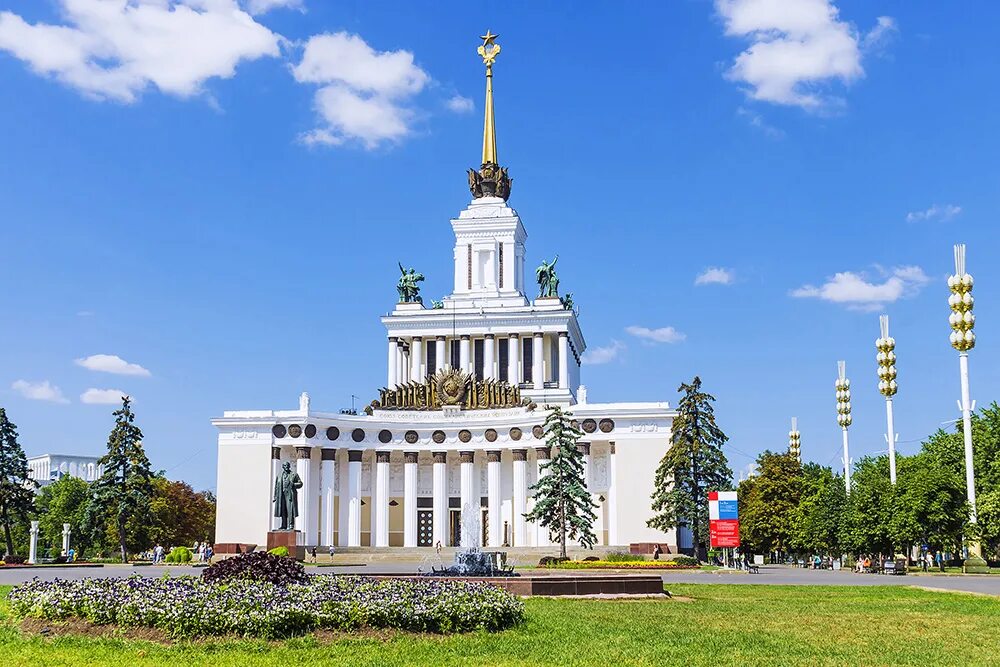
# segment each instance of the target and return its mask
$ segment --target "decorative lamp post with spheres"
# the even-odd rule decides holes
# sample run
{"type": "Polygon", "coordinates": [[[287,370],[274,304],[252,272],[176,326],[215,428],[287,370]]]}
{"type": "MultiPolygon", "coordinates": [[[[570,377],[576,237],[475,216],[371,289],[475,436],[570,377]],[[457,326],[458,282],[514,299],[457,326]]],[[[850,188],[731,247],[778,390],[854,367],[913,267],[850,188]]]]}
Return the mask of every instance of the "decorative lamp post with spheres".
{"type": "Polygon", "coordinates": [[[850,380],[846,377],[846,361],[838,361],[838,377],[835,383],[837,406],[837,424],[842,428],[844,473],[846,493],[849,495],[851,491],[851,460],[849,455],[848,428],[852,424],[851,407],[850,380]]]}
{"type": "Polygon", "coordinates": [[[897,378],[895,347],[895,341],[889,334],[889,320],[888,315],[880,315],[880,337],[876,340],[878,371],[879,380],[878,385],[879,392],[885,397],[886,403],[887,429],[886,437],[888,445],[890,472],[890,480],[892,484],[896,485],[896,458],[895,453],[896,435],[894,430],[893,397],[898,392],[897,378]]]}

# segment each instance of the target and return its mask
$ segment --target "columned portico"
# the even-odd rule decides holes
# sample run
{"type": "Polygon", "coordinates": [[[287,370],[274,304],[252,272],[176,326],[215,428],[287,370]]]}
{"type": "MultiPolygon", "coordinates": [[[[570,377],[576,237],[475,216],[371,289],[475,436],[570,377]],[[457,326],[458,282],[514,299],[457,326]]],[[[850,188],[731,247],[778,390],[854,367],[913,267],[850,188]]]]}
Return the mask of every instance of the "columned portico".
{"type": "Polygon", "coordinates": [[[502,528],[500,515],[501,509],[501,491],[500,487],[501,477],[501,451],[491,450],[487,452],[488,534],[488,547],[501,547],[501,532],[502,528]]]}
{"type": "Polygon", "coordinates": [[[509,335],[508,344],[508,382],[513,385],[517,385],[521,383],[522,377],[520,371],[520,338],[518,334],[514,333],[509,335]]]}
{"type": "Polygon", "coordinates": [[[479,546],[479,541],[475,539],[478,532],[471,527],[479,523],[477,519],[480,505],[474,494],[474,451],[460,451],[460,491],[462,518],[461,529],[462,547],[479,546]],[[466,540],[475,541],[465,545],[466,540]],[[473,516],[467,516],[467,512],[473,516]]]}
{"type": "Polygon", "coordinates": [[[467,373],[471,373],[472,371],[470,367],[470,335],[462,335],[460,338],[460,351],[459,360],[461,370],[467,373]]]}
{"type": "Polygon", "coordinates": [[[535,333],[533,337],[533,364],[532,375],[533,387],[536,391],[544,389],[544,334],[540,333],[535,333]]]}
{"type": "Polygon", "coordinates": [[[395,386],[399,381],[397,366],[399,353],[399,348],[396,337],[390,336],[388,339],[388,349],[387,362],[388,366],[387,379],[387,387],[395,386]]]}
{"type": "Polygon", "coordinates": [[[527,537],[526,522],[524,515],[527,511],[527,491],[528,487],[527,464],[527,449],[512,449],[512,469],[513,539],[513,547],[529,546],[529,541],[527,537]]]}
{"type": "Polygon", "coordinates": [[[568,339],[568,333],[563,331],[558,333],[558,383],[560,389],[569,389],[569,371],[568,358],[569,354],[568,339]]]}
{"type": "Polygon", "coordinates": [[[437,336],[435,343],[435,356],[436,370],[444,368],[450,368],[451,364],[446,352],[446,336],[437,336]]]}
{"type": "Polygon", "coordinates": [[[361,506],[360,483],[363,451],[359,450],[348,450],[348,474],[347,499],[349,504],[347,534],[347,546],[354,547],[361,546],[361,506]]]}
{"type": "Polygon", "coordinates": [[[410,379],[414,381],[420,381],[424,378],[423,365],[423,339],[419,336],[412,337],[410,350],[411,364],[410,379]]]}
{"type": "Polygon", "coordinates": [[[321,520],[322,532],[319,544],[326,546],[331,546],[335,544],[335,528],[336,524],[335,507],[336,449],[322,448],[321,453],[321,520]]]}
{"type": "Polygon", "coordinates": [[[447,530],[448,512],[448,503],[446,479],[447,472],[446,467],[447,453],[443,451],[432,452],[432,457],[433,527],[433,542],[435,546],[439,543],[444,546],[448,544],[447,530]]]}
{"type": "Polygon", "coordinates": [[[418,452],[404,452],[404,500],[403,504],[404,512],[404,547],[417,547],[417,494],[418,452]]]}
{"type": "MultiPolygon", "coordinates": [[[[548,474],[548,470],[543,470],[543,465],[547,463],[551,458],[551,447],[535,447],[536,457],[537,475],[536,479],[540,480],[548,474]]],[[[536,522],[536,546],[546,546],[550,544],[549,533],[549,529],[542,526],[540,523],[536,522]]]]}
{"type": "Polygon", "coordinates": [[[496,379],[495,350],[495,335],[491,333],[486,333],[484,339],[484,378],[496,379]]]}
{"type": "Polygon", "coordinates": [[[389,471],[390,453],[385,451],[375,451],[374,492],[372,498],[372,512],[374,517],[374,534],[372,538],[373,546],[380,547],[387,547],[389,543],[389,471]]]}

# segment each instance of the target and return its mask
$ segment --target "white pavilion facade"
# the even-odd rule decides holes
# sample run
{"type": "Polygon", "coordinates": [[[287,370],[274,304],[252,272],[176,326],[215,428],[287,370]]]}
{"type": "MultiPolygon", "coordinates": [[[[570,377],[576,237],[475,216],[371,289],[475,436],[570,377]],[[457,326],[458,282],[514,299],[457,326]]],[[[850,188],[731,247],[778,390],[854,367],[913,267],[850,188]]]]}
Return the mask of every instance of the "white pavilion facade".
{"type": "Polygon", "coordinates": [[[518,212],[508,205],[510,183],[505,170],[498,166],[493,118],[492,64],[500,48],[489,33],[480,52],[488,68],[482,168],[469,171],[473,201],[450,222],[454,238],[453,292],[429,307],[403,290],[406,269],[400,282],[401,301],[381,320],[386,329],[386,385],[362,415],[314,410],[307,393],[300,396],[297,409],[228,411],[211,422],[218,430],[217,545],[262,545],[279,524],[272,511],[273,482],[287,461],[302,479],[295,525],[301,546],[373,547],[377,548],[446,546],[547,547],[554,538],[523,517],[532,505],[531,488],[551,454],[542,427],[548,406],[558,405],[570,412],[583,434],[578,446],[584,454],[586,481],[595,505],[598,545],[659,542],[677,551],[677,535],[647,528],[655,470],[667,448],[674,411],[666,402],[590,403],[581,380],[581,358],[587,346],[573,304],[556,293],[535,297],[535,283],[526,281],[527,232],[518,212]],[[458,381],[459,395],[449,395],[448,378],[458,381]]]}

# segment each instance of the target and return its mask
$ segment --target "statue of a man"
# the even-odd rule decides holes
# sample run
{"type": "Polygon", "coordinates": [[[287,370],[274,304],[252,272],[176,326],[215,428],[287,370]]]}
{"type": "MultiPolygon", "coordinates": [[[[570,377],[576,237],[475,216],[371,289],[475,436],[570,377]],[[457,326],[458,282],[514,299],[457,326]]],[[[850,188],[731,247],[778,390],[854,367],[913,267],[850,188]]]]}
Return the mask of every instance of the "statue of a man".
{"type": "Polygon", "coordinates": [[[280,530],[295,530],[295,519],[298,515],[297,497],[299,489],[303,484],[297,473],[292,471],[290,462],[283,462],[282,471],[276,479],[273,498],[274,516],[281,519],[280,530]]]}
{"type": "Polygon", "coordinates": [[[559,280],[555,271],[555,267],[558,260],[558,255],[550,262],[543,260],[540,266],[536,270],[536,276],[539,287],[539,297],[558,297],[558,290],[559,280]]]}
{"type": "Polygon", "coordinates": [[[399,263],[401,275],[397,284],[397,289],[401,303],[422,303],[422,299],[419,295],[420,288],[419,283],[425,280],[423,275],[412,268],[406,269],[399,263]]]}

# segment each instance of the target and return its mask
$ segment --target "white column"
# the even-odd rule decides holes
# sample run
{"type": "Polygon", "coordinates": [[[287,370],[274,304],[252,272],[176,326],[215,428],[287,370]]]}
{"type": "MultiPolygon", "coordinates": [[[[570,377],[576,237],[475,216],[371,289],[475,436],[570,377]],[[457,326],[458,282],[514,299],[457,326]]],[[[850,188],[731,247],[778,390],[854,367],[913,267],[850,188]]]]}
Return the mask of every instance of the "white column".
{"type": "Polygon", "coordinates": [[[470,451],[462,451],[460,469],[461,519],[461,547],[480,546],[480,541],[477,536],[478,515],[480,511],[480,504],[474,497],[474,453],[470,451]]]}
{"type": "Polygon", "coordinates": [[[443,546],[448,546],[448,510],[446,478],[446,452],[433,452],[433,540],[435,547],[439,542],[443,546]]]}
{"type": "Polygon", "coordinates": [[[335,502],[336,450],[323,448],[321,452],[321,519],[322,533],[319,544],[325,546],[331,546],[335,544],[335,502]]]}
{"type": "Polygon", "coordinates": [[[312,546],[317,544],[315,533],[316,527],[314,486],[311,472],[310,447],[296,447],[296,471],[303,484],[298,493],[298,506],[299,514],[295,521],[295,529],[303,533],[305,546],[312,546]]]}
{"type": "Polygon", "coordinates": [[[559,332],[558,341],[558,381],[560,389],[569,389],[568,359],[569,354],[568,339],[568,332],[559,332]]]}
{"type": "Polygon", "coordinates": [[[583,482],[584,488],[589,490],[591,483],[590,479],[591,461],[591,446],[589,442],[578,442],[578,448],[582,454],[583,464],[583,482]]]}
{"type": "Polygon", "coordinates": [[[536,391],[544,389],[544,378],[543,374],[544,364],[544,339],[542,333],[535,333],[533,337],[533,387],[536,391]]]}
{"type": "Polygon", "coordinates": [[[417,547],[417,490],[418,456],[417,452],[404,452],[404,500],[403,504],[404,518],[404,547],[417,547]]]}
{"type": "Polygon", "coordinates": [[[486,334],[484,341],[484,378],[489,378],[494,379],[497,377],[495,360],[496,356],[495,351],[496,343],[494,334],[486,334]]]}
{"type": "MultiPolygon", "coordinates": [[[[849,450],[849,444],[848,427],[842,427],[843,456],[845,479],[845,490],[847,495],[850,495],[851,489],[851,476],[849,450]]],[[[892,481],[894,484],[894,477],[892,481]]]]}
{"type": "MultiPolygon", "coordinates": [[[[540,481],[550,472],[547,470],[542,471],[542,465],[548,462],[551,457],[551,447],[536,447],[536,458],[537,474],[536,479],[540,481]]],[[[536,529],[537,533],[536,540],[536,546],[548,546],[551,542],[549,535],[549,529],[544,527],[540,523],[536,523],[536,529]]]]}
{"type": "Polygon", "coordinates": [[[349,450],[348,455],[348,490],[349,506],[347,527],[348,547],[361,547],[361,505],[360,482],[362,463],[362,450],[349,450]]]}
{"type": "Polygon", "coordinates": [[[438,336],[435,343],[436,371],[450,366],[450,359],[447,358],[446,351],[446,340],[444,336],[438,336]]]}
{"type": "Polygon", "coordinates": [[[401,384],[404,382],[405,370],[405,360],[403,350],[403,342],[397,338],[396,359],[396,379],[395,384],[401,384]]]}
{"type": "Polygon", "coordinates": [[[488,547],[501,547],[501,535],[502,531],[501,520],[501,499],[500,495],[501,461],[501,451],[488,451],[487,456],[488,532],[488,547]]]}
{"type": "Polygon", "coordinates": [[[460,341],[460,364],[462,372],[470,373],[470,361],[471,357],[470,352],[470,337],[467,335],[462,335],[460,341]]]}
{"type": "Polygon", "coordinates": [[[519,384],[521,380],[519,359],[520,357],[520,339],[518,334],[511,334],[508,343],[508,382],[513,385],[519,384]]]}
{"type": "Polygon", "coordinates": [[[337,523],[338,542],[338,546],[343,547],[349,546],[348,534],[351,500],[349,484],[349,462],[345,452],[337,463],[341,481],[339,488],[339,507],[337,523]]]}
{"type": "Polygon", "coordinates": [[[896,468],[895,437],[893,414],[893,403],[891,397],[887,397],[886,401],[887,421],[887,436],[889,456],[890,472],[890,480],[894,486],[896,482],[896,468]]]}
{"type": "Polygon", "coordinates": [[[526,523],[524,516],[527,510],[527,449],[513,449],[512,453],[513,459],[512,474],[513,490],[513,547],[520,547],[530,546],[527,536],[526,523]]]}
{"type": "Polygon", "coordinates": [[[271,518],[269,524],[271,530],[276,530],[280,528],[280,518],[273,516],[274,512],[273,496],[276,482],[281,472],[280,447],[271,447],[271,477],[269,491],[272,501],[268,506],[268,513],[271,518]]]}
{"type": "Polygon", "coordinates": [[[70,542],[71,531],[69,523],[63,523],[62,542],[62,554],[69,556],[70,542]]]}
{"type": "Polygon", "coordinates": [[[973,447],[971,423],[972,403],[971,405],[968,359],[968,353],[963,351],[960,355],[961,393],[961,402],[966,470],[967,496],[970,507],[970,519],[971,523],[977,523],[976,496],[973,457],[973,447]]]}
{"type": "Polygon", "coordinates": [[[415,381],[420,382],[424,378],[423,365],[423,341],[421,337],[417,336],[412,338],[411,344],[410,355],[411,368],[410,373],[410,378],[415,381]]]}
{"type": "Polygon", "coordinates": [[[617,495],[616,464],[616,447],[614,442],[611,441],[608,465],[608,495],[607,499],[608,511],[608,537],[609,545],[615,546],[619,545],[618,538],[617,495]]]}
{"type": "Polygon", "coordinates": [[[409,382],[412,378],[411,374],[410,361],[411,356],[409,346],[404,345],[402,356],[402,382],[409,382]]]}
{"type": "Polygon", "coordinates": [[[31,564],[36,564],[37,546],[39,527],[39,521],[35,520],[30,522],[30,537],[28,563],[31,564]]]}
{"type": "Polygon", "coordinates": [[[371,509],[375,517],[373,542],[375,547],[388,547],[389,527],[389,464],[390,452],[375,452],[374,480],[373,484],[374,490],[371,509]]]}
{"type": "Polygon", "coordinates": [[[391,388],[397,384],[397,365],[398,351],[396,337],[389,337],[388,341],[387,372],[387,387],[391,388]]]}

